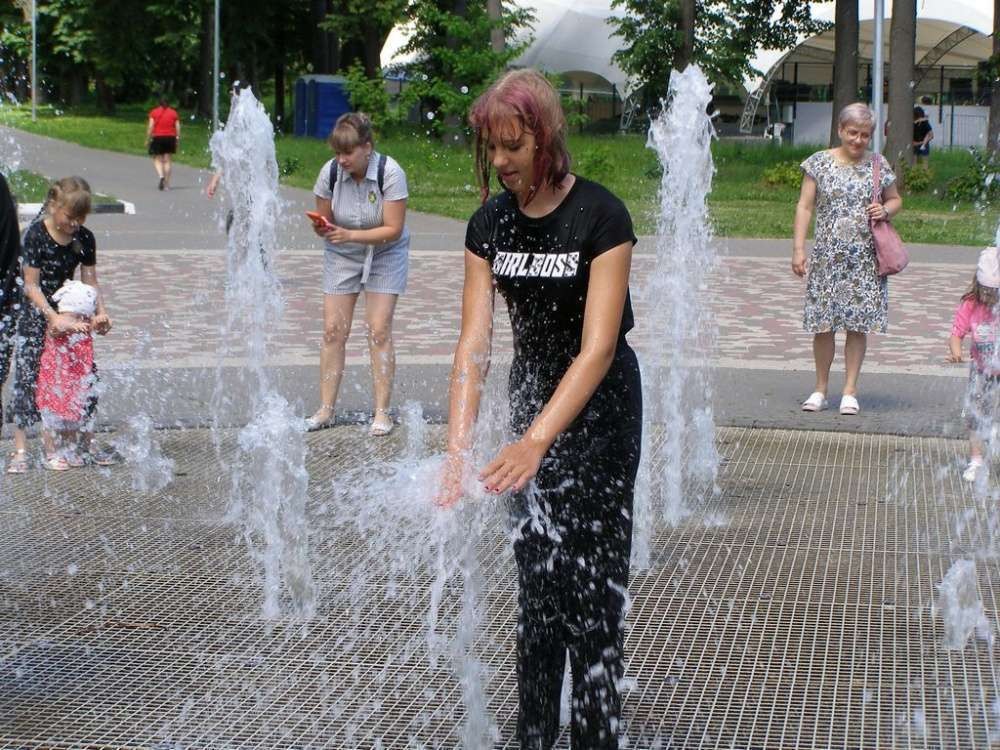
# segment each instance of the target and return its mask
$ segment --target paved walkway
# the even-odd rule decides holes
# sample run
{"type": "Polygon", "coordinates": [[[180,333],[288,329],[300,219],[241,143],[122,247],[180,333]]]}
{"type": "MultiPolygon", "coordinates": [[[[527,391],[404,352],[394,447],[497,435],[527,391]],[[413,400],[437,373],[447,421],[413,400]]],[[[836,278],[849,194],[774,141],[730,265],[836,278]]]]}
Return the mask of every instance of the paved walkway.
{"type": "MultiPolygon", "coordinates": [[[[806,418],[796,406],[811,389],[811,337],[800,330],[802,284],[788,269],[788,240],[721,239],[717,243],[724,258],[707,301],[719,321],[716,412],[723,423],[925,434],[958,434],[957,414],[965,368],[944,363],[945,341],[952,312],[974,269],[976,247],[914,246],[912,267],[891,282],[889,335],[872,337],[862,380],[863,417],[846,421],[831,413],[806,418]]],[[[220,333],[218,317],[225,261],[225,235],[221,229],[222,201],[211,202],[202,194],[208,172],[176,166],[173,190],[160,193],[148,159],[93,150],[1,128],[0,141],[13,141],[21,167],[53,177],[72,171],[87,176],[95,190],[135,203],[136,216],[93,216],[89,222],[98,237],[101,279],[117,326],[113,335],[98,341],[98,357],[110,382],[103,415],[112,421],[147,400],[158,422],[198,423],[210,390],[220,333]],[[160,397],[148,399],[153,388],[160,397]]],[[[413,252],[409,290],[399,303],[396,328],[399,370],[398,402],[410,397],[423,401],[429,414],[442,415],[448,369],[459,325],[464,223],[410,211],[413,252]]],[[[288,207],[280,234],[285,240],[276,264],[287,294],[287,318],[272,340],[270,363],[290,397],[302,400],[304,411],[313,406],[321,322],[321,252],[301,212],[313,202],[308,190],[282,188],[288,207]]],[[[341,402],[347,411],[367,409],[367,355],[360,315],[349,343],[349,370],[341,402]]],[[[631,282],[640,324],[629,338],[640,352],[659,345],[658,332],[644,327],[644,283],[652,269],[654,238],[642,237],[631,282]]],[[[496,352],[500,361],[511,352],[506,315],[498,314],[496,352]]]]}

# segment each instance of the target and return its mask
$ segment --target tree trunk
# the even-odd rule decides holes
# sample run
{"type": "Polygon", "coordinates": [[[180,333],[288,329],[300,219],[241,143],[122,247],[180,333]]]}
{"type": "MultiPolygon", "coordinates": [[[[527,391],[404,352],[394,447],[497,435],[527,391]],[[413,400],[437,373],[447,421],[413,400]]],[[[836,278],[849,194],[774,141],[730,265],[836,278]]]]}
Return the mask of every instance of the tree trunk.
{"type": "Polygon", "coordinates": [[[98,76],[95,81],[95,89],[98,109],[102,114],[111,115],[115,114],[115,102],[113,90],[105,81],[102,77],[98,76]]]}
{"type": "Polygon", "coordinates": [[[285,109],[286,89],[286,68],[283,61],[278,61],[275,66],[274,83],[275,88],[274,95],[274,100],[273,121],[277,132],[286,132],[286,113],[285,109]]]}
{"type": "Polygon", "coordinates": [[[839,145],[838,128],[838,114],[847,105],[857,101],[858,89],[858,61],[859,15],[858,0],[836,0],[835,19],[835,42],[833,108],[829,142],[831,147],[839,145]]]}
{"type": "Polygon", "coordinates": [[[199,77],[197,111],[199,115],[206,118],[211,117],[213,104],[214,22],[214,0],[203,0],[201,11],[201,29],[199,55],[199,77]]]}
{"type": "Polygon", "coordinates": [[[990,152],[994,155],[1000,154],[1000,0],[994,0],[992,57],[990,62],[991,88],[991,101],[989,115],[987,146],[990,152]]]}
{"type": "Polygon", "coordinates": [[[675,52],[672,67],[679,72],[683,71],[691,62],[693,58],[695,29],[696,0],[680,0],[680,29],[682,36],[682,43],[675,52]]]}
{"type": "Polygon", "coordinates": [[[374,79],[378,77],[381,66],[381,61],[380,57],[383,37],[378,27],[374,24],[368,24],[365,29],[364,38],[364,58],[363,62],[365,70],[366,77],[370,79],[374,79]]]}
{"type": "Polygon", "coordinates": [[[330,33],[321,28],[320,24],[325,20],[329,10],[329,0],[312,0],[311,7],[311,17],[310,22],[313,29],[312,42],[312,58],[313,72],[319,74],[325,74],[333,72],[335,68],[331,53],[330,33]]]}
{"type": "Polygon", "coordinates": [[[889,101],[889,129],[885,152],[886,157],[892,165],[896,173],[899,185],[903,186],[903,167],[911,164],[913,159],[912,144],[914,99],[912,86],[914,75],[915,54],[916,0],[893,0],[890,36],[889,101]]]}
{"type": "Polygon", "coordinates": [[[491,28],[490,38],[492,51],[496,53],[503,53],[505,46],[504,30],[500,23],[501,19],[501,5],[500,0],[487,0],[487,11],[489,19],[495,24],[491,28]]]}

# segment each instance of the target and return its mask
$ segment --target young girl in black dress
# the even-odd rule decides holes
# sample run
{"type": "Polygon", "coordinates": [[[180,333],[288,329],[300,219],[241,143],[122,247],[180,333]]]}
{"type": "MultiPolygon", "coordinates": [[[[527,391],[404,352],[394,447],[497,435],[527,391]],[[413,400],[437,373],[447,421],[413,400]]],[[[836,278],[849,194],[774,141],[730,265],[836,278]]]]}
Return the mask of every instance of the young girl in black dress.
{"type": "Polygon", "coordinates": [[[558,736],[560,692],[567,650],[572,670],[572,747],[617,749],[621,702],[618,685],[623,673],[623,624],[630,555],[633,493],[641,443],[641,387],[637,360],[624,335],[634,326],[628,284],[634,236],[630,215],[621,201],[601,186],[571,173],[566,143],[566,124],[558,95],[543,76],[529,69],[504,74],[475,104],[469,117],[476,134],[477,164],[484,202],[467,227],[462,327],[452,370],[447,458],[438,502],[446,506],[458,501],[469,465],[473,431],[490,356],[494,289],[506,299],[513,331],[515,354],[510,375],[511,430],[516,437],[477,475],[490,493],[510,492],[514,516],[514,548],[519,578],[519,609],[517,633],[519,703],[518,734],[522,748],[550,748],[558,736]],[[504,191],[488,199],[491,171],[497,172],[504,191]]]}
{"type": "MultiPolygon", "coordinates": [[[[36,399],[36,387],[45,337],[93,332],[104,334],[110,330],[111,323],[98,290],[95,316],[87,323],[71,315],[59,313],[52,297],[67,279],[72,279],[79,265],[81,282],[98,289],[96,265],[96,243],[93,233],[83,226],[91,206],[91,192],[88,182],[80,177],[65,177],[53,183],[48,193],[43,217],[31,225],[25,234],[22,253],[22,269],[25,299],[17,325],[18,346],[11,409],[15,423],[15,448],[7,467],[7,473],[24,473],[28,467],[26,429],[40,420],[36,399]]],[[[47,445],[44,467],[59,471],[90,462],[106,466],[117,460],[109,449],[93,450],[92,419],[96,405],[96,394],[86,403],[86,418],[77,449],[55,452],[53,445],[47,445]]],[[[92,377],[96,383],[96,368],[92,377]]]]}

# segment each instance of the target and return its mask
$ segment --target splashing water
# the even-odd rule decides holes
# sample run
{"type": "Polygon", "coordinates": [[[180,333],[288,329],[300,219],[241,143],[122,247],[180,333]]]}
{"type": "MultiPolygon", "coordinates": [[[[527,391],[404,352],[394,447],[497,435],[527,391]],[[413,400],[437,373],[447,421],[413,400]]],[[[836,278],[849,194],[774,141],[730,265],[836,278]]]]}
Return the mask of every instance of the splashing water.
{"type": "Polygon", "coordinates": [[[244,524],[244,536],[263,572],[264,588],[263,616],[274,619],[282,614],[283,589],[289,595],[292,614],[305,618],[314,614],[316,594],[308,554],[306,445],[302,421],[271,385],[265,367],[269,335],[280,327],[284,306],[280,285],[273,269],[279,211],[278,177],[273,128],[265,110],[248,88],[235,97],[225,129],[214,134],[210,143],[214,163],[223,173],[232,205],[233,221],[227,245],[227,273],[225,291],[226,316],[222,338],[228,350],[220,351],[220,361],[231,353],[245,358],[246,366],[225,373],[220,363],[212,405],[212,424],[218,428],[225,409],[245,400],[254,418],[239,432],[237,454],[226,470],[232,479],[229,517],[244,524]]]}
{"type": "Polygon", "coordinates": [[[152,419],[148,415],[140,413],[129,418],[124,430],[120,432],[114,442],[115,448],[122,456],[130,471],[132,489],[138,493],[158,492],[173,480],[175,462],[163,454],[158,441],[154,437],[154,427],[152,419]]]}
{"type": "Polygon", "coordinates": [[[940,584],[936,585],[940,594],[935,604],[935,612],[941,616],[945,629],[944,646],[953,649],[962,649],[973,634],[986,641],[992,642],[992,630],[978,591],[975,562],[971,560],[958,560],[951,567],[940,584]]]}
{"type": "Polygon", "coordinates": [[[639,568],[648,566],[649,536],[655,521],[675,525],[693,512],[684,494],[714,492],[719,460],[715,442],[712,400],[712,385],[708,360],[716,340],[716,326],[705,303],[709,275],[718,262],[709,227],[706,200],[715,170],[710,149],[714,131],[708,111],[712,96],[712,86],[697,66],[689,66],[683,73],[673,72],[663,112],[651,125],[646,146],[655,150],[662,165],[655,269],[641,295],[652,304],[645,323],[663,342],[642,356],[644,394],[643,461],[637,483],[633,561],[639,568]],[[654,444],[652,425],[664,426],[662,443],[654,444]]]}

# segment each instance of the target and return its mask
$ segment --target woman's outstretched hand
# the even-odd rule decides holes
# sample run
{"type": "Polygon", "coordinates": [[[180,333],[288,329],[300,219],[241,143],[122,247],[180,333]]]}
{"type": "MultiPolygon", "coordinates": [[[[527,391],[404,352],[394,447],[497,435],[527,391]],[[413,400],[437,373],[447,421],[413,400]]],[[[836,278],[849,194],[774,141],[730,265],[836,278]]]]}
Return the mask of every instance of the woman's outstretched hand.
{"type": "Polygon", "coordinates": [[[107,334],[112,329],[112,322],[109,316],[103,312],[95,316],[92,321],[92,327],[95,332],[101,335],[107,334]]]}
{"type": "Polygon", "coordinates": [[[522,439],[503,448],[494,460],[481,471],[479,479],[484,482],[486,491],[498,494],[510,489],[520,492],[537,473],[546,448],[538,444],[522,439]]]}
{"type": "Polygon", "coordinates": [[[463,494],[463,483],[467,465],[466,454],[458,451],[449,451],[446,456],[444,464],[442,468],[439,487],[434,500],[435,505],[445,508],[451,507],[457,503],[463,494]]]}
{"type": "Polygon", "coordinates": [[[352,242],[354,233],[353,230],[346,229],[332,224],[332,228],[325,229],[323,236],[327,241],[334,244],[341,243],[352,242]]]}

